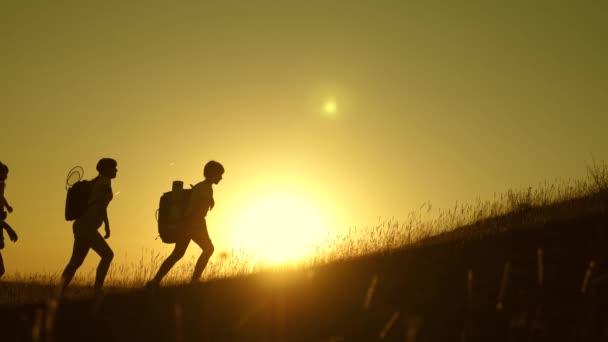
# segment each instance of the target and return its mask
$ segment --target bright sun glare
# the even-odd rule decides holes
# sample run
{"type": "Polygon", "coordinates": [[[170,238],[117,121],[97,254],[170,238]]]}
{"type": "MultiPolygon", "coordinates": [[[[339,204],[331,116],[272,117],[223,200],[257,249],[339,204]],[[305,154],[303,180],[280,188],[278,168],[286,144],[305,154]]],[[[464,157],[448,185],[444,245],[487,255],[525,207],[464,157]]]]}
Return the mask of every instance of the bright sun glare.
{"type": "Polygon", "coordinates": [[[337,105],[334,99],[332,98],[330,98],[325,101],[323,105],[323,110],[327,116],[332,117],[337,113],[337,105]]]}
{"type": "Polygon", "coordinates": [[[235,223],[235,239],[236,244],[254,252],[257,256],[266,261],[274,263],[283,263],[298,260],[306,255],[311,244],[318,242],[326,235],[329,227],[327,218],[313,201],[301,193],[276,191],[263,194],[251,201],[241,210],[235,223]]]}

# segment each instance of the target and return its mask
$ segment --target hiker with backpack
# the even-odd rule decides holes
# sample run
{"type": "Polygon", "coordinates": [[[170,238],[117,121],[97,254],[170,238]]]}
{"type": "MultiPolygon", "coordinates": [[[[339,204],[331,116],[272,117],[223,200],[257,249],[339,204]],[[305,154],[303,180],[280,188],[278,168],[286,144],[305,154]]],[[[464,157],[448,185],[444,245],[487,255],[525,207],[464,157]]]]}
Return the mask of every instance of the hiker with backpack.
{"type": "Polygon", "coordinates": [[[203,174],[205,179],[194,186],[191,190],[187,207],[179,225],[178,231],[174,239],[175,243],[175,247],[171,254],[164,260],[154,278],[147,283],[146,287],[151,288],[157,288],[164,276],[168,273],[175,263],[183,257],[191,240],[195,242],[202,250],[202,252],[197,261],[192,275],[191,282],[194,283],[199,280],[208,262],[214,251],[214,247],[209,235],[205,219],[208,212],[214,207],[213,190],[212,185],[217,184],[222,180],[222,176],[224,172],[224,167],[219,163],[212,160],[207,163],[204,167],[203,174]]]}
{"type": "Polygon", "coordinates": [[[111,186],[111,180],[115,178],[117,173],[117,161],[110,158],[101,158],[97,164],[96,169],[99,173],[97,177],[92,180],[80,181],[73,185],[66,201],[66,219],[70,220],[74,219],[73,227],[74,241],[72,254],[68,264],[62,274],[62,291],[66,289],[77,270],[82,264],[89,250],[93,249],[101,258],[96,273],[94,288],[97,294],[101,291],[105,278],[114,255],[112,250],[104,239],[110,238],[110,226],[106,209],[113,198],[113,192],[111,186]],[[104,237],[97,231],[104,223],[105,233],[104,237]]]}
{"type": "MultiPolygon", "coordinates": [[[[4,195],[5,186],[5,182],[7,178],[9,169],[8,170],[8,166],[0,162],[0,250],[4,249],[4,234],[2,233],[6,230],[8,234],[11,241],[16,242],[18,238],[17,234],[12,228],[6,221],[8,215],[4,208],[8,209],[8,213],[12,213],[13,209],[8,203],[4,195]]],[[[0,277],[4,276],[5,270],[1,253],[0,254],[0,277]]]]}

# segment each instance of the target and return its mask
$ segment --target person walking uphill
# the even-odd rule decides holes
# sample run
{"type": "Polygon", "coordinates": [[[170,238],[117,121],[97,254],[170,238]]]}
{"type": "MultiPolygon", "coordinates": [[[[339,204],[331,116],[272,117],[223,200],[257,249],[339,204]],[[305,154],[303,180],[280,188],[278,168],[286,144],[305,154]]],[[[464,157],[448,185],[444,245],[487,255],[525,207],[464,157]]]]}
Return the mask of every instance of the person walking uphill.
{"type": "Polygon", "coordinates": [[[195,242],[203,250],[197,261],[192,275],[191,282],[194,283],[199,280],[208,262],[214,251],[214,246],[209,236],[205,218],[207,214],[214,206],[213,192],[212,185],[217,184],[222,180],[222,176],[224,172],[224,167],[219,163],[215,161],[209,161],[204,167],[204,180],[196,184],[193,188],[189,204],[186,210],[181,229],[180,235],[177,237],[174,249],[172,252],[161,265],[154,278],[147,283],[146,287],[150,288],[154,288],[158,287],[161,281],[178,260],[183,257],[191,240],[195,242]]]}
{"type": "Polygon", "coordinates": [[[82,215],[75,219],[73,226],[74,242],[72,254],[68,264],[62,274],[62,291],[67,288],[77,270],[82,264],[89,250],[93,249],[101,258],[100,262],[97,268],[96,277],[94,287],[96,293],[101,292],[105,278],[114,255],[112,250],[104,239],[110,238],[110,226],[107,212],[107,208],[113,197],[111,185],[111,179],[115,179],[117,172],[117,164],[116,160],[109,158],[102,158],[97,164],[96,168],[99,174],[95,179],[91,180],[92,186],[86,209],[82,215]],[[98,230],[103,223],[105,227],[105,235],[102,237],[98,230]]]}
{"type": "MultiPolygon", "coordinates": [[[[12,228],[6,221],[7,213],[4,209],[6,208],[10,214],[14,210],[8,203],[4,195],[5,185],[6,178],[7,178],[9,169],[6,165],[0,162],[0,250],[4,249],[4,236],[3,231],[6,230],[8,234],[11,241],[16,242],[18,238],[17,234],[12,228]]],[[[0,277],[4,276],[5,270],[1,253],[0,254],[0,277]]]]}

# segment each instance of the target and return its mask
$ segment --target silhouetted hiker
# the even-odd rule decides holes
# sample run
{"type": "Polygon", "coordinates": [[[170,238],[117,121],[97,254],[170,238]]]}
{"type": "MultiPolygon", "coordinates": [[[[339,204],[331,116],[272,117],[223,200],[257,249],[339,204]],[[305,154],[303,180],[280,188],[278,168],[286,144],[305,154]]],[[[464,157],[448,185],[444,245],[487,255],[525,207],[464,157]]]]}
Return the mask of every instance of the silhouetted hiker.
{"type": "Polygon", "coordinates": [[[174,250],[161,265],[155,277],[147,283],[146,287],[151,288],[155,288],[159,286],[161,280],[169,271],[177,261],[183,257],[191,240],[198,244],[202,251],[195,266],[191,280],[193,283],[199,280],[208,262],[214,251],[214,247],[209,235],[205,219],[207,212],[213,208],[215,203],[213,197],[213,192],[212,185],[217,184],[222,180],[222,176],[224,172],[224,167],[219,163],[215,161],[209,161],[204,168],[203,174],[205,179],[197,184],[192,188],[192,192],[189,204],[186,210],[180,229],[180,233],[176,239],[174,250]]]}
{"type": "Polygon", "coordinates": [[[113,197],[111,185],[111,179],[115,178],[117,173],[117,163],[114,159],[108,158],[102,158],[97,164],[96,168],[99,173],[97,177],[90,181],[91,186],[86,208],[83,213],[76,218],[73,226],[74,242],[72,254],[68,264],[62,274],[62,292],[68,286],[78,268],[81,266],[89,250],[93,249],[101,258],[100,262],[97,268],[96,277],[94,287],[96,293],[100,293],[105,278],[114,255],[112,250],[104,239],[110,238],[110,227],[107,212],[107,208],[113,197]],[[105,236],[102,237],[98,230],[101,226],[103,222],[105,226],[105,236]]]}
{"type": "MultiPolygon", "coordinates": [[[[0,250],[4,249],[4,236],[3,231],[6,230],[9,236],[10,240],[14,242],[17,241],[18,237],[16,233],[12,228],[6,221],[7,215],[8,215],[4,208],[6,208],[10,214],[14,210],[8,203],[4,195],[5,186],[5,182],[7,178],[9,169],[6,165],[0,162],[0,250]]],[[[1,253],[0,254],[0,277],[4,276],[5,270],[1,253]]]]}

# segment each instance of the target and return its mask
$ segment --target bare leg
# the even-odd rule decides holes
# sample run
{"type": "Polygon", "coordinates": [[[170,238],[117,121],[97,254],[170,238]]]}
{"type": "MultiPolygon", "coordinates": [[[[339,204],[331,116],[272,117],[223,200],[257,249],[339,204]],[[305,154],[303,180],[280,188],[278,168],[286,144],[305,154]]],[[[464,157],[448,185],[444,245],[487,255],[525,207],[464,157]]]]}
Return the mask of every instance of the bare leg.
{"type": "Polygon", "coordinates": [[[178,261],[183,257],[190,242],[190,238],[184,238],[178,240],[175,244],[174,250],[172,252],[165,260],[161,265],[156,275],[150,282],[154,284],[159,284],[160,282],[173,266],[178,261]]]}
{"type": "Polygon", "coordinates": [[[206,227],[200,233],[196,235],[191,239],[203,250],[197,261],[192,277],[191,281],[194,282],[198,281],[207,265],[210,258],[214,252],[214,246],[208,234],[206,227]]]}
{"type": "MultiPolygon", "coordinates": [[[[0,249],[1,251],[4,247],[4,235],[3,237],[4,230],[5,221],[0,221],[0,249]]],[[[5,274],[5,270],[1,253],[0,254],[0,277],[1,277],[5,274]]]]}
{"type": "Polygon", "coordinates": [[[87,237],[79,234],[77,236],[75,233],[75,237],[72,254],[68,264],[62,274],[62,290],[65,290],[73,278],[77,270],[82,264],[87,254],[90,247],[87,237]]]}
{"type": "Polygon", "coordinates": [[[101,258],[100,262],[97,268],[95,281],[94,288],[96,292],[100,291],[103,286],[104,281],[106,276],[111,262],[114,256],[113,252],[105,240],[98,231],[95,231],[90,240],[90,246],[101,258]]]}
{"type": "Polygon", "coordinates": [[[3,262],[3,259],[1,253],[0,254],[0,278],[5,274],[5,270],[3,262]]]}

